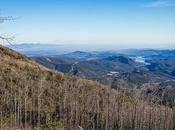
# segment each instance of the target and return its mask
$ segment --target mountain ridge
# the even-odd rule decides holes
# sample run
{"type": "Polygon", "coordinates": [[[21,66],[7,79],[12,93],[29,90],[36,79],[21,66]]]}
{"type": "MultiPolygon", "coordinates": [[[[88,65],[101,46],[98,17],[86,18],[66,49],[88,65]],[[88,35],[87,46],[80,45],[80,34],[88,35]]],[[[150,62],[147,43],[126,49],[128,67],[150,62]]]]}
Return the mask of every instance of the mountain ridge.
{"type": "Polygon", "coordinates": [[[19,53],[4,47],[0,45],[0,87],[0,101],[1,105],[0,109],[2,114],[0,122],[4,125],[0,125],[2,129],[28,129],[57,130],[77,130],[81,129],[88,130],[106,130],[123,129],[127,128],[138,129],[143,128],[143,130],[147,130],[146,124],[149,128],[154,128],[154,126],[163,128],[165,127],[173,130],[174,124],[172,123],[173,119],[173,113],[172,109],[167,106],[161,105],[158,103],[149,102],[149,100],[138,98],[140,94],[135,91],[128,91],[122,92],[112,89],[108,86],[103,85],[97,82],[92,81],[49,70],[38,64],[29,58],[19,53]],[[151,113],[151,118],[143,118],[150,115],[151,113]],[[158,123],[161,118],[161,127],[158,123]],[[139,118],[134,118],[139,114],[139,118]],[[145,122],[140,122],[140,120],[145,120],[145,122]],[[154,113],[150,112],[154,109],[154,113]]]}

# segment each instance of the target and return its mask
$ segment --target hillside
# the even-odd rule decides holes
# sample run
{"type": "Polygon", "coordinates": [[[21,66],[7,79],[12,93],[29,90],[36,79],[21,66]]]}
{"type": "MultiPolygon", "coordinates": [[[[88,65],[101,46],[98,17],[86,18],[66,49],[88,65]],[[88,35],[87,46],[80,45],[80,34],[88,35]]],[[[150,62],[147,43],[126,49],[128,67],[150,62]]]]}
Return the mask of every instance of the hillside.
{"type": "MultiPolygon", "coordinates": [[[[81,52],[77,51],[67,54],[54,56],[38,56],[32,57],[35,61],[43,65],[48,68],[66,73],[73,75],[98,81],[104,84],[110,85],[114,88],[117,88],[117,84],[124,81],[125,83],[125,87],[136,88],[141,88],[147,83],[153,83],[166,84],[170,81],[175,83],[175,78],[174,74],[175,72],[174,67],[175,69],[174,62],[175,62],[171,52],[163,51],[162,53],[155,51],[145,53],[141,52],[135,52],[136,54],[128,52],[128,54],[120,54],[116,52],[81,52]],[[171,57],[169,56],[166,55],[171,55],[171,57]]],[[[167,84],[174,87],[175,87],[173,84],[167,84]]]]}
{"type": "Polygon", "coordinates": [[[121,91],[114,90],[109,87],[93,81],[75,77],[47,69],[26,56],[7,48],[0,46],[0,114],[1,112],[0,121],[0,128],[4,130],[13,129],[24,129],[61,130],[137,130],[173,130],[175,127],[174,118],[175,120],[175,114],[174,109],[164,105],[161,105],[161,101],[157,101],[152,98],[140,98],[142,94],[135,91],[130,92],[126,91],[121,92],[121,91]]]}

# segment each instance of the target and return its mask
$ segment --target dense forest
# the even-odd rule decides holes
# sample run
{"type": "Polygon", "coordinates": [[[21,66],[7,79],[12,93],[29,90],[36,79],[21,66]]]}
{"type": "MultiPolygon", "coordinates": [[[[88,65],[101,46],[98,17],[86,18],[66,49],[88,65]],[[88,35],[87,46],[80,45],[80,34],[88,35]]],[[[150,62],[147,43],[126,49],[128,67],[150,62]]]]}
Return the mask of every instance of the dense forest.
{"type": "Polygon", "coordinates": [[[19,53],[4,47],[0,45],[0,130],[13,130],[17,129],[24,130],[97,130],[175,130],[175,112],[174,101],[170,102],[163,102],[159,99],[153,96],[145,96],[139,91],[121,89],[115,90],[109,87],[93,81],[79,78],[50,70],[34,62],[34,61],[19,53]]]}

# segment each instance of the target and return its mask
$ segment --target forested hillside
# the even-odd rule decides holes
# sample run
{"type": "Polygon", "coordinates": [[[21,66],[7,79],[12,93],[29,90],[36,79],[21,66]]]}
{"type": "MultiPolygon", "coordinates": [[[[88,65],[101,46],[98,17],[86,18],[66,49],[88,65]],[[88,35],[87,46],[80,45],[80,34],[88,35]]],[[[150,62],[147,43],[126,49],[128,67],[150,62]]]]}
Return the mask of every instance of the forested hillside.
{"type": "Polygon", "coordinates": [[[162,102],[154,97],[143,97],[141,93],[132,90],[115,90],[96,82],[71,76],[61,73],[49,70],[38,64],[29,58],[19,53],[4,47],[0,45],[0,129],[3,130],[17,129],[32,130],[36,129],[41,130],[175,130],[175,111],[173,101],[170,105],[162,102]]]}
{"type": "Polygon", "coordinates": [[[87,79],[96,80],[104,84],[110,85],[114,88],[116,88],[118,83],[125,81],[125,87],[136,88],[140,88],[146,83],[154,82],[155,83],[166,84],[174,87],[175,80],[174,71],[175,73],[174,67],[175,69],[174,62],[175,62],[174,58],[175,56],[174,51],[164,50],[159,50],[161,51],[155,50],[142,50],[130,52],[131,50],[126,51],[128,52],[123,52],[119,53],[118,51],[111,52],[113,51],[103,52],[104,51],[98,52],[84,52],[78,51],[66,54],[60,55],[54,55],[46,56],[42,54],[39,56],[37,55],[32,57],[35,61],[44,66],[48,68],[66,73],[80,77],[89,78],[87,79]]]}

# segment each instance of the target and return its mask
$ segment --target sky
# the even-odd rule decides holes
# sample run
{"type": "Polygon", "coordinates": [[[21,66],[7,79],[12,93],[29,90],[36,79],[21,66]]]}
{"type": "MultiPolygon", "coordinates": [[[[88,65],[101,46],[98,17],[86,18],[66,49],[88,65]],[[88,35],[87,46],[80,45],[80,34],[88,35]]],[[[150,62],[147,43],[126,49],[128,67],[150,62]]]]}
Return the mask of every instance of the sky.
{"type": "Polygon", "coordinates": [[[115,45],[115,47],[124,48],[164,48],[164,47],[168,48],[175,47],[175,0],[0,0],[0,16],[13,16],[16,20],[7,21],[0,25],[0,34],[6,36],[10,36],[14,37],[15,43],[40,43],[73,44],[81,44],[96,45],[100,46],[103,45],[108,46],[115,45]]]}

